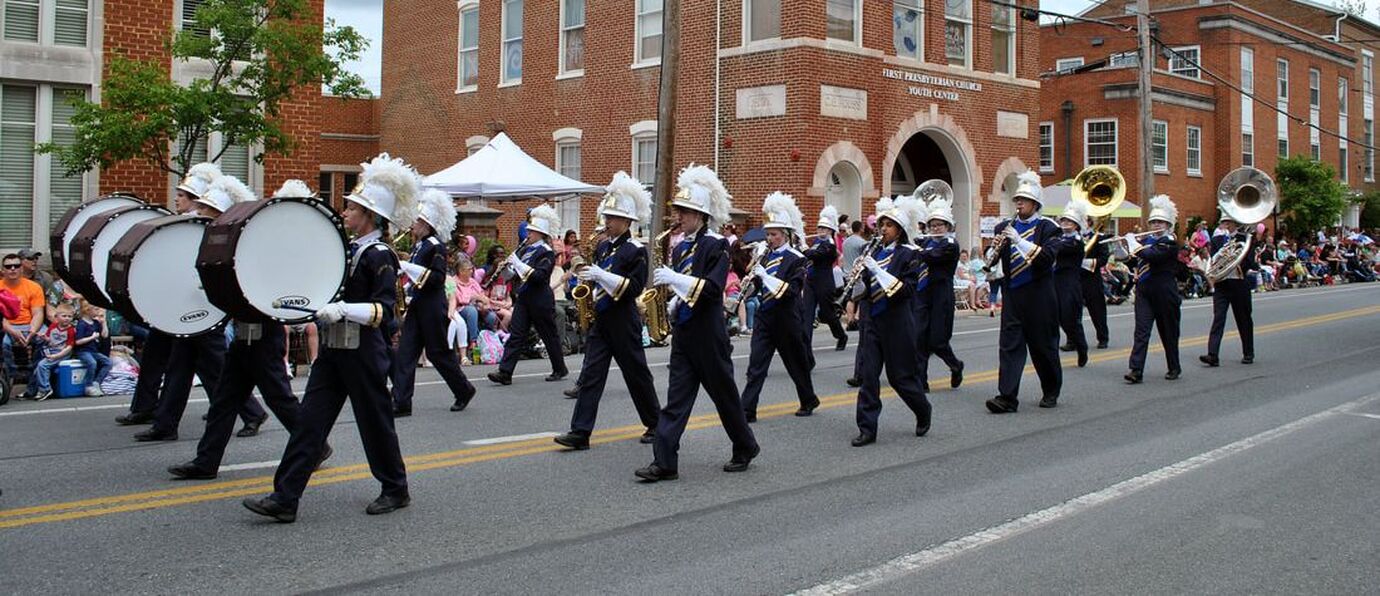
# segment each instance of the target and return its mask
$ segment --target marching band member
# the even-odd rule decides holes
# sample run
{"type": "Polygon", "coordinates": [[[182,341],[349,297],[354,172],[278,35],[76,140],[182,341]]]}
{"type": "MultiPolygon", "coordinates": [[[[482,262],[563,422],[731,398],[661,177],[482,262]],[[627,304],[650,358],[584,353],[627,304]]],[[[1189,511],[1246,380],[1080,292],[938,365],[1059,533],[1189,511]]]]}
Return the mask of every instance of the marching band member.
{"type": "Polygon", "coordinates": [[[832,301],[836,289],[833,270],[839,256],[834,238],[838,230],[838,212],[834,206],[826,206],[819,214],[816,239],[803,253],[809,260],[806,286],[800,305],[808,360],[812,369],[814,364],[812,344],[815,322],[817,318],[826,324],[837,342],[835,349],[840,351],[846,348],[848,337],[839,319],[839,314],[832,301]]]}
{"type": "Polygon", "coordinates": [[[1156,235],[1141,243],[1133,232],[1124,236],[1129,252],[1137,261],[1135,268],[1136,281],[1134,342],[1129,362],[1129,371],[1124,377],[1129,384],[1141,383],[1152,326],[1156,327],[1164,349],[1168,370],[1165,377],[1168,381],[1178,379],[1182,373],[1178,349],[1180,330],[1180,298],[1175,273],[1178,266],[1177,256],[1179,247],[1172,234],[1172,228],[1177,216],[1177,208],[1167,195],[1158,195],[1151,199],[1150,228],[1156,235]]]}
{"type": "Polygon", "coordinates": [[[555,321],[555,300],[549,279],[555,264],[555,251],[548,245],[549,239],[559,233],[561,218],[550,204],[543,204],[531,210],[527,224],[527,238],[524,244],[508,256],[503,266],[518,282],[514,295],[513,313],[509,323],[510,338],[505,342],[503,355],[498,370],[487,375],[490,381],[503,385],[511,385],[513,372],[522,353],[528,346],[530,330],[533,326],[546,348],[553,372],[545,378],[549,382],[559,381],[568,375],[558,328],[555,321]]]}
{"type": "MultiPolygon", "coordinates": [[[[807,269],[813,261],[791,245],[803,239],[803,216],[791,195],[775,192],[764,199],[766,251],[749,274],[756,278],[756,293],[760,298],[751,343],[747,382],[741,398],[747,422],[756,422],[758,402],[774,353],[779,352],[783,363],[795,387],[800,406],[795,416],[810,416],[820,403],[812,385],[811,364],[807,355],[811,351],[805,335],[799,333],[802,323],[809,328],[813,319],[803,321],[803,315],[814,310],[803,308],[797,303],[806,284],[807,269]]],[[[832,287],[832,251],[829,260],[829,286],[832,287]]],[[[832,304],[825,303],[824,310],[833,312],[832,304]]]]}
{"type": "Polygon", "coordinates": [[[911,302],[915,320],[916,350],[919,360],[919,376],[923,387],[928,393],[928,365],[931,354],[937,356],[949,367],[951,388],[957,388],[962,384],[964,364],[951,348],[955,311],[953,280],[958,264],[959,248],[953,237],[954,223],[951,198],[937,197],[927,206],[928,218],[925,229],[919,229],[912,243],[917,249],[914,256],[918,259],[916,293],[911,302]]]}
{"type": "Polygon", "coordinates": [[[364,164],[360,184],[346,198],[343,221],[355,238],[349,248],[348,276],[340,301],[324,305],[316,314],[323,346],[311,370],[300,409],[297,428],[293,431],[274,478],[274,492],[266,497],[243,500],[243,505],[255,513],[286,523],[295,521],[299,500],[310,478],[326,454],[326,440],[348,396],[371,472],[382,485],[381,495],[365,509],[371,515],[388,513],[410,504],[406,472],[392,416],[392,400],[387,387],[390,354],[384,332],[394,313],[398,265],[396,254],[385,240],[389,222],[397,226],[410,225],[416,218],[418,175],[411,167],[385,153],[364,164]]]}
{"type": "MultiPolygon", "coordinates": [[[[216,477],[232,432],[236,413],[253,399],[252,392],[257,387],[268,407],[289,434],[296,429],[299,413],[299,402],[291,387],[287,371],[281,364],[285,360],[286,344],[286,330],[282,323],[247,323],[235,320],[231,322],[233,337],[225,356],[219,384],[211,395],[205,428],[194,460],[167,468],[170,475],[182,479],[212,479],[216,477]]],[[[225,176],[213,183],[199,206],[203,215],[209,216],[224,211],[232,204],[256,200],[249,188],[231,177],[225,176]]],[[[289,180],[273,197],[311,198],[316,195],[300,180],[289,180]]],[[[328,445],[323,448],[323,460],[330,455],[331,449],[328,445]]]]}
{"type": "Polygon", "coordinates": [[[645,246],[633,237],[631,227],[634,223],[649,220],[651,211],[651,196],[641,183],[621,170],[615,174],[598,209],[598,214],[605,223],[606,238],[598,244],[593,254],[593,262],[579,271],[578,276],[583,283],[591,284],[595,315],[586,337],[584,361],[575,389],[576,401],[569,432],[554,438],[554,442],[574,450],[588,449],[600,401],[606,385],[611,361],[616,361],[641,422],[646,429],[640,441],[645,444],[651,443],[658,420],[659,402],[642,343],[642,318],[638,309],[637,299],[643,291],[647,275],[645,246]]]}
{"type": "Polygon", "coordinates": [[[410,227],[414,245],[409,262],[400,263],[401,272],[410,280],[410,301],[404,318],[392,373],[392,394],[395,417],[411,415],[417,363],[423,349],[449,389],[454,400],[449,411],[457,412],[465,409],[478,391],[460,368],[455,348],[446,341],[447,311],[445,288],[448,262],[446,246],[456,224],[456,213],[452,198],[443,191],[432,189],[422,193],[419,202],[419,216],[410,227]]]}
{"type": "Polygon", "coordinates": [[[1251,235],[1243,230],[1229,213],[1223,211],[1210,242],[1214,255],[1229,241],[1235,240],[1246,243],[1245,256],[1241,263],[1213,284],[1213,318],[1209,333],[1208,354],[1200,356],[1200,361],[1211,367],[1220,366],[1219,351],[1226,323],[1227,309],[1232,310],[1242,345],[1242,364],[1251,364],[1254,359],[1252,304],[1250,285],[1245,276],[1246,271],[1257,269],[1251,235]]]}
{"type": "MultiPolygon", "coordinates": [[[[1085,220],[1083,236],[1085,242],[1092,241],[1092,250],[1084,256],[1079,274],[1083,302],[1096,333],[1097,349],[1107,349],[1109,340],[1106,301],[1101,273],[1110,258],[1110,247],[1103,243],[1110,235],[1096,232],[1091,216],[1085,220]]],[[[1073,346],[1067,346],[1067,351],[1072,351],[1073,346]]]]}
{"type": "Polygon", "coordinates": [[[1068,342],[1077,353],[1077,366],[1081,368],[1086,366],[1088,359],[1088,345],[1082,325],[1083,292],[1080,274],[1083,268],[1085,246],[1082,231],[1083,222],[1086,221],[1087,203],[1080,200],[1070,200],[1057,220],[1062,232],[1055,253],[1054,280],[1058,304],[1058,314],[1059,324],[1068,342]]]}
{"type": "Polygon", "coordinates": [[[900,197],[895,200],[882,199],[877,202],[877,220],[882,240],[873,252],[863,256],[864,272],[860,282],[853,287],[854,296],[868,295],[866,306],[871,319],[869,332],[859,340],[861,386],[857,395],[856,418],[860,433],[850,442],[855,448],[875,443],[882,404],[880,394],[880,377],[885,367],[888,382],[916,417],[916,436],[924,436],[930,430],[931,406],[925,395],[917,370],[918,363],[914,354],[916,338],[910,301],[916,299],[914,294],[918,273],[914,248],[907,243],[910,229],[926,219],[923,203],[915,197],[900,197]]]}
{"type": "Polygon", "coordinates": [[[761,450],[746,419],[734,379],[730,345],[723,307],[724,289],[730,262],[727,241],[713,231],[729,220],[730,196],[715,173],[706,166],[691,165],[680,172],[677,184],[680,189],[671,205],[684,237],[672,247],[670,266],[663,265],[654,270],[653,285],[669,287],[674,296],[668,309],[673,331],[671,345],[667,402],[660,414],[655,434],[653,463],[634,472],[644,482],[678,479],[678,449],[699,390],[702,386],[714,403],[721,422],[733,445],[732,458],[723,468],[726,472],[744,472],[761,450]]]}
{"type": "Polygon", "coordinates": [[[1017,412],[1020,383],[1028,352],[1040,380],[1043,394],[1039,406],[1047,408],[1056,407],[1062,385],[1062,371],[1058,353],[1059,337],[1057,299],[1052,274],[1056,250],[1061,233],[1058,225],[1039,215],[1042,189],[1039,176],[1031,171],[1018,175],[1017,186],[1012,195],[1016,216],[997,225],[993,231],[1001,240],[1000,263],[1004,273],[1003,302],[999,341],[999,363],[998,396],[986,401],[986,407],[994,414],[1017,412]]]}

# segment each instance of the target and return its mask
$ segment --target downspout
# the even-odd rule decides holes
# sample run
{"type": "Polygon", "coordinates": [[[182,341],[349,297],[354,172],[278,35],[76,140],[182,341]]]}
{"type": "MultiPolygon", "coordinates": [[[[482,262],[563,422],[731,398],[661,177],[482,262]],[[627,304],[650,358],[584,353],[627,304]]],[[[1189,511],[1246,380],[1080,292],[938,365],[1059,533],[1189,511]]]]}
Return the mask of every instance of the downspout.
{"type": "Polygon", "coordinates": [[[1334,24],[1334,33],[1332,37],[1332,42],[1340,42],[1340,26],[1341,22],[1349,17],[1349,13],[1344,12],[1340,12],[1338,17],[1334,24]]]}
{"type": "Polygon", "coordinates": [[[1073,177],[1071,140],[1072,132],[1072,115],[1074,110],[1074,106],[1071,100],[1065,100],[1060,107],[1064,123],[1064,174],[1067,179],[1073,177]]]}
{"type": "Polygon", "coordinates": [[[720,73],[721,19],[722,0],[716,0],[716,28],[714,52],[714,144],[713,153],[714,171],[718,172],[720,168],[720,148],[721,142],[720,117],[720,88],[721,82],[720,73]]]}

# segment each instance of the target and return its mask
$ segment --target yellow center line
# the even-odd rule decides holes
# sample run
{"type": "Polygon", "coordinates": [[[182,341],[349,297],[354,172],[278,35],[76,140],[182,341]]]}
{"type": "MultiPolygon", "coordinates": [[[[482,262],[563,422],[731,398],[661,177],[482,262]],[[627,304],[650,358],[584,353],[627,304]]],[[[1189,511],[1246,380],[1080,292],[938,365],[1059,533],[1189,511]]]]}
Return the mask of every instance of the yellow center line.
{"type": "MultiPolygon", "coordinates": [[[[0,529],[71,520],[261,494],[272,490],[272,475],[237,480],[200,483],[195,485],[10,509],[0,511],[0,529]]],[[[405,458],[409,472],[432,470],[558,451],[563,448],[544,438],[416,455],[405,458]]],[[[1257,336],[1332,322],[1380,314],[1380,306],[1371,306],[1259,326],[1254,329],[1257,336]]],[[[320,469],[313,475],[310,484],[316,486],[373,478],[366,463],[320,469]]],[[[645,430],[640,424],[602,430],[590,440],[593,445],[636,440],[645,430]]],[[[791,415],[799,406],[792,401],[765,405],[758,410],[758,419],[775,418],[791,415]]],[[[819,409],[830,409],[852,405],[857,397],[855,390],[821,397],[819,409]]],[[[720,426],[716,413],[692,416],[686,430],[694,430],[720,426]]],[[[965,376],[965,385],[988,383],[997,380],[998,370],[992,369],[965,376]]],[[[1091,363],[1121,360],[1130,354],[1129,347],[1102,353],[1090,358],[1091,363]]],[[[1202,345],[1207,342],[1207,335],[1181,339],[1180,348],[1202,345]]],[[[895,398],[893,389],[883,388],[882,398],[895,398]]],[[[1064,358],[1061,363],[1066,367],[1075,365],[1076,358],[1064,358]]],[[[1161,351],[1160,347],[1152,341],[1151,351],[1161,351]]],[[[1033,373],[1033,367],[1026,366],[1025,374],[1033,373]]],[[[1223,336],[1235,336],[1234,331],[1223,336]]]]}

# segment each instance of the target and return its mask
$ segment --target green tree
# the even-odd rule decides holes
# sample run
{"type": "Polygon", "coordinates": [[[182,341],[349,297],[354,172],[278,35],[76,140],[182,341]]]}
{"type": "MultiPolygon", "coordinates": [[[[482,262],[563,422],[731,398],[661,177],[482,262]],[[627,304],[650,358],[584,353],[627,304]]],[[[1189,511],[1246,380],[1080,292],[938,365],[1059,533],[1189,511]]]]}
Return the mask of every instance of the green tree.
{"type": "Polygon", "coordinates": [[[1362,209],[1360,215],[1359,225],[1361,229],[1368,230],[1373,230],[1380,229],[1380,191],[1372,191],[1361,197],[1362,209]]]}
{"type": "MultiPolygon", "coordinates": [[[[212,131],[222,134],[221,152],[231,145],[261,144],[265,153],[289,155],[295,144],[280,118],[282,104],[305,86],[322,86],[335,96],[356,97],[368,94],[360,77],[343,69],[342,63],[357,59],[369,42],[351,27],[337,27],[331,19],[319,22],[307,0],[206,0],[195,12],[195,27],[172,33],[166,45],[174,62],[200,62],[209,74],[184,86],[172,80],[168,66],[156,59],[141,61],[114,54],[101,87],[101,104],[77,98],[72,123],[77,137],[72,145],[41,144],[35,151],[54,154],[70,175],[132,159],[144,160],[180,177],[191,167],[195,148],[205,146],[212,131]]],[[[206,156],[214,162],[219,154],[206,156]]]]}
{"type": "Polygon", "coordinates": [[[1293,234],[1309,233],[1335,225],[1347,205],[1347,188],[1339,182],[1334,167],[1302,155],[1281,159],[1276,166],[1275,180],[1279,188],[1281,198],[1280,211],[1288,228],[1293,234]]]}

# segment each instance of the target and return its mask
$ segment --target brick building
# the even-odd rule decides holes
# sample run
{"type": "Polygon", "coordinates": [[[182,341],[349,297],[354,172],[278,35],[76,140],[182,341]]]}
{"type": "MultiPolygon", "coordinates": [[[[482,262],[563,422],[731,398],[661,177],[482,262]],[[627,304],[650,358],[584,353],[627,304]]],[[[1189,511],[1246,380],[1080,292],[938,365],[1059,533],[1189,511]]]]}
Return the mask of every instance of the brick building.
{"type": "MultiPolygon", "coordinates": [[[[1182,222],[1194,216],[1216,221],[1216,187],[1229,170],[1249,164],[1272,174],[1281,156],[1309,155],[1335,167],[1342,182],[1358,193],[1375,189],[1373,151],[1365,149],[1374,133],[1374,53],[1380,46],[1380,27],[1327,6],[1291,0],[1216,2],[1156,0],[1151,3],[1154,35],[1183,56],[1157,54],[1152,77],[1154,192],[1169,194],[1179,204],[1182,222]]],[[[1039,68],[1042,74],[1039,169],[1047,185],[1066,179],[1088,164],[1118,164],[1134,201],[1144,200],[1140,178],[1140,139],[1138,131],[1137,50],[1136,34],[1092,23],[1043,25],[1039,68]]],[[[1134,1],[1098,5],[1082,15],[1135,26],[1134,1]]],[[[1360,208],[1352,208],[1344,217],[1353,225],[1360,208]]]]}
{"type": "MultiPolygon", "coordinates": [[[[172,200],[173,177],[142,161],[123,162],[105,170],[68,177],[49,155],[33,155],[32,144],[74,138],[69,122],[72,111],[63,95],[76,94],[98,102],[101,80],[110,56],[120,54],[134,59],[162,61],[176,80],[188,81],[200,75],[197,62],[173,62],[164,47],[175,29],[189,27],[200,0],[5,0],[0,15],[0,251],[29,245],[44,249],[51,224],[73,203],[113,191],[132,191],[151,201],[172,200]]],[[[256,163],[254,147],[229,147],[219,160],[223,170],[246,181],[258,192],[272,192],[288,177],[324,182],[323,171],[332,175],[332,182],[343,186],[345,174],[358,170],[358,163],[377,151],[375,102],[323,98],[319,88],[303,88],[283,108],[283,117],[298,146],[291,156],[268,156],[256,163]]],[[[214,133],[200,155],[219,153],[222,140],[214,133]]],[[[313,0],[312,5],[319,18],[323,0],[313,0]]]]}
{"type": "MultiPolygon", "coordinates": [[[[811,223],[826,202],[853,216],[870,211],[877,196],[906,193],[928,178],[944,178],[955,188],[960,240],[968,246],[978,234],[980,215],[998,215],[1000,186],[1007,174],[1035,167],[1039,89],[1039,27],[1013,10],[981,0],[684,0],[681,4],[681,58],[676,115],[676,164],[705,163],[716,168],[741,208],[756,221],[763,196],[777,189],[795,194],[811,223]]],[[[622,169],[647,182],[654,180],[661,29],[661,1],[526,0],[411,0],[385,3],[381,145],[430,174],[456,162],[501,129],[534,158],[585,182],[604,183],[622,169]]],[[[562,202],[565,227],[587,230],[593,226],[595,200],[562,202]]],[[[509,238],[529,202],[491,205],[506,210],[498,225],[509,238]]]]}

